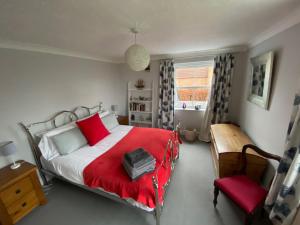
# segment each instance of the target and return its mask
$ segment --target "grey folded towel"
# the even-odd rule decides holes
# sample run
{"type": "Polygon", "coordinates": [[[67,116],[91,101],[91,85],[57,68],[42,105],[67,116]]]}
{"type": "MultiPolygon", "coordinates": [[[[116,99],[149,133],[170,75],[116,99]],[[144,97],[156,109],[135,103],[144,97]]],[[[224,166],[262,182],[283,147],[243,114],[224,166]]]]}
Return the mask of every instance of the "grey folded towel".
{"type": "Polygon", "coordinates": [[[152,155],[151,155],[146,151],[142,148],[139,148],[131,152],[125,154],[125,160],[129,163],[131,167],[139,167],[146,163],[150,162],[154,159],[152,155]]]}
{"type": "Polygon", "coordinates": [[[123,165],[124,167],[129,176],[132,180],[135,180],[145,174],[151,172],[155,170],[156,162],[156,160],[154,159],[151,161],[143,165],[138,168],[131,167],[131,166],[125,158],[124,156],[123,165]]]}

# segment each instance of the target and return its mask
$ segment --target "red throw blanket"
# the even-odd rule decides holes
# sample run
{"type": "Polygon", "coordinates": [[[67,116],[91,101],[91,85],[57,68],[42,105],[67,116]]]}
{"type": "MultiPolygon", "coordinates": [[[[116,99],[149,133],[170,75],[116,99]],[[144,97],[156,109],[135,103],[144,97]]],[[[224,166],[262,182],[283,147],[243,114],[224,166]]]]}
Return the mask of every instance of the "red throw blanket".
{"type": "MultiPolygon", "coordinates": [[[[102,188],[109,192],[115,193],[122,198],[130,198],[151,208],[155,208],[155,194],[152,182],[152,176],[154,176],[156,171],[158,171],[158,183],[159,189],[158,189],[160,204],[164,203],[163,202],[164,189],[162,187],[166,184],[170,177],[171,173],[171,167],[169,163],[165,166],[160,166],[162,163],[164,154],[164,150],[168,142],[172,135],[171,131],[154,128],[141,128],[135,127],[121,140],[108,151],[94,160],[84,169],[83,174],[85,184],[92,188],[102,188]],[[135,150],[140,147],[142,147],[156,158],[156,167],[155,171],[144,175],[135,181],[131,181],[131,179],[127,174],[122,164],[123,157],[125,153],[135,150]]],[[[171,152],[169,148],[167,156],[167,163],[171,156],[171,152]]],[[[178,150],[174,149],[176,156],[178,150]]]]}

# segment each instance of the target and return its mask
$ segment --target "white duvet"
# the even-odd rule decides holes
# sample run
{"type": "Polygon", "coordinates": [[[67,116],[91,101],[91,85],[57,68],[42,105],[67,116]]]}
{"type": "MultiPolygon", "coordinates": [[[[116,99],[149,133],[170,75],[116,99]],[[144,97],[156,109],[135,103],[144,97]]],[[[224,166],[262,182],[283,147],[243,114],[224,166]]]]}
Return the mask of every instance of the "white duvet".
{"type": "Polygon", "coordinates": [[[87,145],[67,155],[62,156],[58,156],[53,159],[49,160],[42,159],[42,163],[45,169],[47,169],[75,183],[80,184],[84,184],[83,177],[83,171],[85,167],[98,157],[107,151],[123,138],[123,137],[127,135],[132,128],[132,126],[126,126],[120,125],[110,130],[111,134],[106,137],[98,143],[96,145],[92,146],[87,145]]]}
{"type": "MultiPolygon", "coordinates": [[[[62,156],[58,156],[50,160],[47,160],[41,157],[41,161],[44,168],[72,182],[77,184],[84,185],[83,175],[83,171],[86,166],[98,157],[107,151],[123,138],[134,127],[130,126],[120,125],[110,130],[111,134],[106,137],[94,146],[85,146],[67,155],[62,156]]],[[[135,206],[147,211],[153,211],[153,209],[146,206],[132,199],[126,199],[127,201],[135,206]]],[[[108,193],[118,197],[115,193],[106,192],[108,193]]]]}

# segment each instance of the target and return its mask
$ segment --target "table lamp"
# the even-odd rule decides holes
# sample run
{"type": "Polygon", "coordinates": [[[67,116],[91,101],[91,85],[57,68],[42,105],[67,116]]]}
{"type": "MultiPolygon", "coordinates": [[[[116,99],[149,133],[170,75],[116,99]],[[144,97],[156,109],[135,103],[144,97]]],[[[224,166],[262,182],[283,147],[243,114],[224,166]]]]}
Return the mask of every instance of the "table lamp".
{"type": "Polygon", "coordinates": [[[117,116],[118,110],[118,105],[111,105],[111,109],[112,111],[115,115],[116,116],[117,116]]]}
{"type": "MultiPolygon", "coordinates": [[[[10,156],[16,153],[17,151],[16,147],[12,141],[8,141],[6,142],[0,142],[0,155],[5,156],[10,156]]],[[[10,168],[12,169],[16,169],[20,167],[21,164],[20,163],[16,163],[14,159],[13,158],[13,163],[10,168]]]]}

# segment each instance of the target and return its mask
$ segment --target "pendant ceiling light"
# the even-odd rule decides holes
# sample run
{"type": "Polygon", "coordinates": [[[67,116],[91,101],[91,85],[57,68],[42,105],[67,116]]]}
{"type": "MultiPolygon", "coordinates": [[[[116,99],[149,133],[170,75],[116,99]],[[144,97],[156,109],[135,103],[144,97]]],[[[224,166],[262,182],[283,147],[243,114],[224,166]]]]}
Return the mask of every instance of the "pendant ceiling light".
{"type": "Polygon", "coordinates": [[[142,46],[138,44],[136,44],[136,36],[138,33],[137,29],[135,28],[130,29],[130,30],[134,35],[135,39],[135,43],[128,48],[125,53],[125,60],[128,65],[132,70],[137,71],[141,71],[145,69],[149,64],[150,60],[150,56],[147,50],[142,46]]]}

